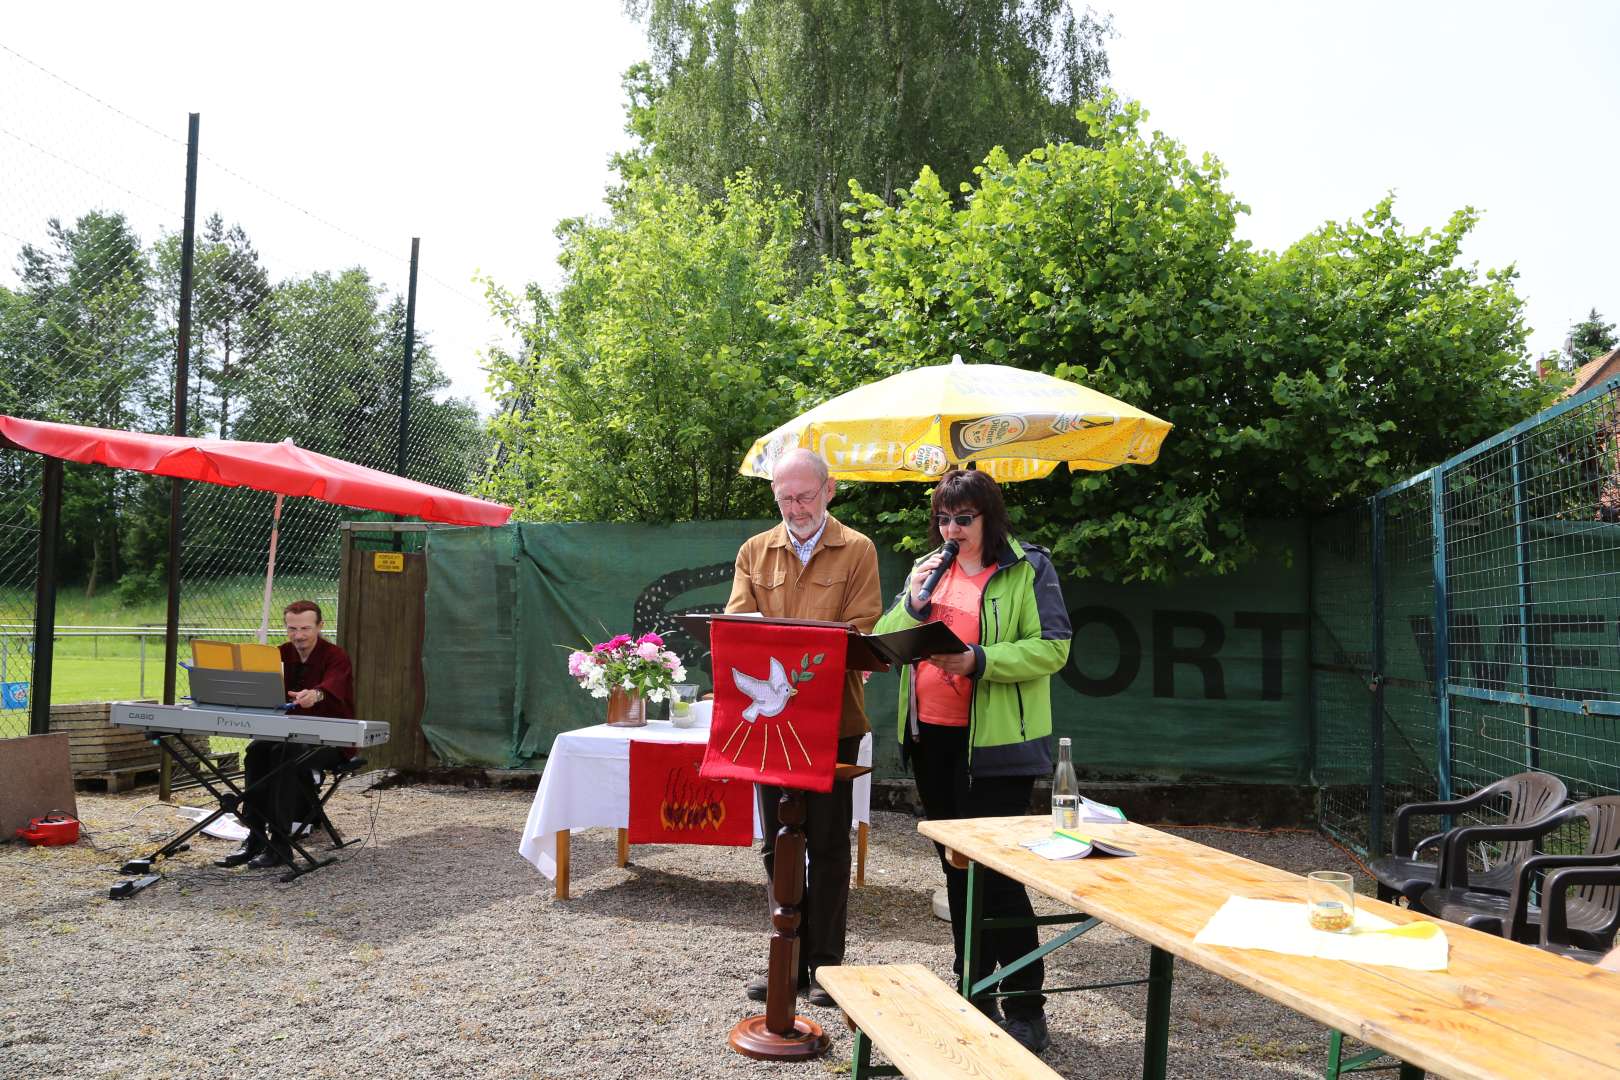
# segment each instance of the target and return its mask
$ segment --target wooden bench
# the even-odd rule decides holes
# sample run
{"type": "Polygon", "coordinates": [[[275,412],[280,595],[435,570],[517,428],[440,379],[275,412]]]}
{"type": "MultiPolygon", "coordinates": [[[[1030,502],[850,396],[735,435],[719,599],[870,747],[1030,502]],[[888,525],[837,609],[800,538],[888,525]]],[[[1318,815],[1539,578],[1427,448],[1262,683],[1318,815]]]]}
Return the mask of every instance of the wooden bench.
{"type": "Polygon", "coordinates": [[[998,1025],[920,964],[823,967],[816,971],[816,981],[839,1004],[855,1034],[851,1069],[854,1080],[875,1076],[901,1075],[917,1080],[958,1080],[962,1078],[1060,1080],[1059,1075],[1007,1034],[998,1025]],[[894,1066],[871,1066],[871,1047],[881,1050],[894,1066]]]}

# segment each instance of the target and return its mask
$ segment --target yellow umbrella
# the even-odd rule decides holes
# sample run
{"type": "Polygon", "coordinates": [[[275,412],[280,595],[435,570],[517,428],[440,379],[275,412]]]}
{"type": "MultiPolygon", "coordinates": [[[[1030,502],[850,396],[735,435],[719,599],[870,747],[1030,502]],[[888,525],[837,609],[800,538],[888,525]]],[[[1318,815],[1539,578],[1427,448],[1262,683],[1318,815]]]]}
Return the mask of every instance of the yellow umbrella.
{"type": "Polygon", "coordinates": [[[744,457],[741,473],[769,479],[776,459],[799,446],[819,452],[837,478],[873,481],[931,481],[949,468],[973,463],[999,483],[1044,477],[1065,461],[1072,470],[1104,470],[1123,464],[1152,464],[1172,425],[1134,407],[1080,385],[1040,373],[999,365],[964,365],[958,356],[950,363],[906,371],[833,398],[758,439],[744,457]]]}

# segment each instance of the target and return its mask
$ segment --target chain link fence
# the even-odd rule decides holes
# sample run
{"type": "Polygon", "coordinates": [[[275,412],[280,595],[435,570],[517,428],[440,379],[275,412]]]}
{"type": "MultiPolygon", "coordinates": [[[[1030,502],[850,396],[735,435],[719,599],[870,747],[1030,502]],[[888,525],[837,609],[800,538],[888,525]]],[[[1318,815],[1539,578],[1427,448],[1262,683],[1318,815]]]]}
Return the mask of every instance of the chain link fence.
{"type": "MultiPolygon", "coordinates": [[[[472,400],[453,394],[446,364],[463,370],[504,332],[473,284],[458,286],[419,272],[411,385],[403,385],[411,243],[407,235],[382,245],[349,233],[209,156],[205,116],[199,157],[186,427],[189,435],[261,441],[292,439],[302,447],[462,492],[477,484],[489,451],[483,423],[472,400]],[[410,425],[401,455],[402,412],[410,425]]],[[[157,433],[173,431],[186,162],[185,117],[172,117],[172,132],[138,119],[0,45],[0,189],[0,414],[157,433]]],[[[162,624],[167,571],[169,480],[71,463],[66,468],[59,566],[58,627],[162,624]]],[[[187,483],[183,503],[181,626],[233,629],[246,639],[258,629],[274,497],[246,490],[187,483]]],[[[35,454],[0,452],[0,738],[27,733],[41,463],[35,454]]],[[[307,597],[322,603],[335,626],[340,519],[366,516],[310,499],[288,499],[282,512],[271,633],[286,601],[307,597]]],[[[57,645],[53,702],[135,696],[144,669],[132,642],[109,637],[92,647],[75,635],[57,645]]],[[[145,686],[162,686],[161,648],[145,659],[145,686]]],[[[382,173],[347,183],[390,183],[382,173]]]]}
{"type": "MultiPolygon", "coordinates": [[[[1317,636],[1313,655],[1321,827],[1370,855],[1388,851],[1390,819],[1400,803],[1462,797],[1502,777],[1534,769],[1559,776],[1575,799],[1620,792],[1620,411],[1620,381],[1587,392],[1376,497],[1366,506],[1319,524],[1313,548],[1317,636]]],[[[1470,819],[1490,821],[1499,808],[1487,808],[1470,819]]]]}

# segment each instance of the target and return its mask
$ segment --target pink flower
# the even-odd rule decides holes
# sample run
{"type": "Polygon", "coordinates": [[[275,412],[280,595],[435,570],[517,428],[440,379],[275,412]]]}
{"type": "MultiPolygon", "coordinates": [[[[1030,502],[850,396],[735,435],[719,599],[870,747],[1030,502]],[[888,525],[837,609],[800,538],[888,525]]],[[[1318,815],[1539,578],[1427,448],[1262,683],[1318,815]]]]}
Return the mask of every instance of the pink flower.
{"type": "Polygon", "coordinates": [[[607,651],[615,650],[632,641],[631,635],[625,634],[619,634],[610,639],[605,644],[607,651]]]}
{"type": "Polygon", "coordinates": [[[636,654],[643,660],[657,662],[660,658],[660,652],[659,647],[651,642],[644,641],[636,645],[635,650],[636,654]]]}
{"type": "Polygon", "coordinates": [[[650,643],[661,648],[664,644],[664,640],[658,633],[650,632],[641,636],[638,640],[638,644],[650,643]]]}
{"type": "Polygon", "coordinates": [[[571,677],[577,678],[582,677],[593,664],[591,655],[578,651],[570,653],[568,660],[568,671],[571,677]]]}

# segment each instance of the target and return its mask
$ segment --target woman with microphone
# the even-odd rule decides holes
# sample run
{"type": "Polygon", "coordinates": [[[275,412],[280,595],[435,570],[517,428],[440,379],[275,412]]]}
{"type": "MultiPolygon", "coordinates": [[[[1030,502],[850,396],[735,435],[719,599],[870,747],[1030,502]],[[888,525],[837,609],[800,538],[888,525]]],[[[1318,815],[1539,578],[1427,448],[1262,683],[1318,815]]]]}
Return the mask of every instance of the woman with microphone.
{"type": "MultiPolygon", "coordinates": [[[[873,629],[878,634],[936,620],[945,623],[968,648],[960,653],[934,656],[900,671],[899,734],[902,756],[910,760],[926,816],[934,820],[1027,814],[1035,779],[1052,774],[1050,679],[1067,661],[1072,631],[1056,573],[1045,550],[1013,539],[1000,487],[986,474],[971,470],[951,470],[943,475],[932,492],[929,540],[935,549],[914,564],[905,590],[873,629]]],[[[977,1003],[1030,1051],[1041,1053],[1049,1043],[1041,994],[1045,966],[1038,961],[1002,981],[1000,991],[1028,993],[1003,1000],[1004,1017],[998,1017],[994,998],[977,1003]]],[[[990,930],[975,962],[974,981],[1039,945],[1035,927],[990,930]]],[[[1026,889],[1002,875],[988,872],[984,892],[987,917],[1033,915],[1026,889]]],[[[945,877],[956,953],[954,970],[961,977],[967,871],[952,867],[936,843],[945,877]]]]}

